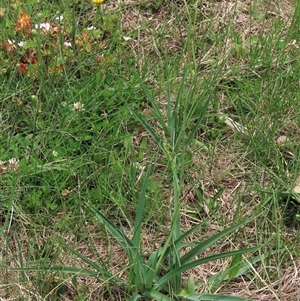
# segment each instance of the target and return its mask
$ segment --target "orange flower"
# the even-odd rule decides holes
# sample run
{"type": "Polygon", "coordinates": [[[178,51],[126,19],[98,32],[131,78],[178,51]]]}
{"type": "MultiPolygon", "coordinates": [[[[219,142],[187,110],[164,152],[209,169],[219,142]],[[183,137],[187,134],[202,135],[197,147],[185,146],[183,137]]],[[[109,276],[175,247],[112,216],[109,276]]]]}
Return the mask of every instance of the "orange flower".
{"type": "Polygon", "coordinates": [[[32,30],[31,25],[31,19],[29,15],[28,15],[26,11],[19,12],[16,24],[14,28],[15,31],[20,31],[24,29],[26,34],[30,35],[32,30]]]}

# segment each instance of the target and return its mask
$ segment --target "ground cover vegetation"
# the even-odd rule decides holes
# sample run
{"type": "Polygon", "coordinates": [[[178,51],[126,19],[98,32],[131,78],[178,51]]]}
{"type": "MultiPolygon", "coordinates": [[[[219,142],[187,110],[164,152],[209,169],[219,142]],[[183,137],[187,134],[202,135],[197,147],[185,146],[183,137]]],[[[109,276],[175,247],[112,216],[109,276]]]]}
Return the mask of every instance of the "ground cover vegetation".
{"type": "Polygon", "coordinates": [[[0,300],[295,300],[299,300],[300,281],[298,274],[300,266],[299,237],[300,170],[299,166],[300,112],[299,106],[300,48],[300,6],[297,1],[248,1],[226,0],[156,1],[114,0],[97,3],[88,0],[52,1],[0,1],[0,108],[0,232],[0,300]]]}

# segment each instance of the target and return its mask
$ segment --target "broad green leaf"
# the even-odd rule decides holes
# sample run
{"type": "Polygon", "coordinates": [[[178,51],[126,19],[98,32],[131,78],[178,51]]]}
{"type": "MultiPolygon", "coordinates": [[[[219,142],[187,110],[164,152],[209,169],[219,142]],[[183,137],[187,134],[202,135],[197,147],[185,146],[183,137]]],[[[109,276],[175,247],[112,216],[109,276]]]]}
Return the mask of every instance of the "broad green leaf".
{"type": "MultiPolygon", "coordinates": [[[[200,223],[194,226],[185,232],[175,241],[175,245],[176,245],[180,244],[180,246],[184,246],[186,245],[182,244],[179,243],[189,236],[195,231],[201,227],[202,225],[202,224],[206,223],[206,221],[201,223],[200,223]]],[[[195,245],[195,243],[191,243],[194,245],[195,245]]]]}
{"type": "Polygon", "coordinates": [[[160,247],[159,249],[151,254],[147,262],[147,270],[145,280],[145,284],[147,289],[151,289],[152,286],[155,281],[156,276],[160,273],[160,270],[157,269],[156,265],[158,261],[158,258],[161,254],[162,249],[160,247]]]}
{"type": "MultiPolygon", "coordinates": [[[[151,254],[147,262],[147,268],[148,270],[147,275],[147,279],[149,279],[147,283],[149,284],[148,287],[158,280],[158,276],[161,270],[161,266],[157,266],[158,259],[162,254],[163,247],[156,250],[156,251],[151,254]]],[[[176,248],[178,249],[176,250],[180,250],[184,247],[190,247],[194,246],[194,243],[184,243],[180,244],[178,243],[176,248]]],[[[171,251],[171,245],[167,250],[164,257],[163,256],[163,261],[168,257],[171,251]]]]}
{"type": "MultiPolygon", "coordinates": [[[[161,269],[162,263],[167,256],[174,257],[170,259],[173,261],[172,262],[172,266],[176,260],[179,262],[179,251],[174,248],[174,236],[176,235],[177,238],[180,234],[177,236],[177,230],[179,219],[179,206],[173,206],[175,207],[175,211],[173,215],[172,225],[171,228],[170,233],[164,245],[161,249],[161,254],[158,258],[154,271],[156,276],[158,270],[160,270],[161,269]]],[[[179,275],[177,274],[175,278],[179,275]]]]}
{"type": "Polygon", "coordinates": [[[228,282],[230,282],[237,274],[239,272],[242,261],[242,254],[238,254],[234,256],[233,255],[232,259],[228,272],[228,282]]]}
{"type": "Polygon", "coordinates": [[[203,242],[199,243],[191,250],[182,257],[181,260],[182,265],[186,264],[187,263],[200,253],[207,249],[217,242],[217,241],[231,233],[238,229],[242,226],[250,222],[253,219],[249,219],[245,221],[232,226],[224,230],[209,238],[203,242]]]}
{"type": "Polygon", "coordinates": [[[143,259],[142,255],[139,251],[139,247],[134,245],[127,236],[123,233],[91,204],[87,203],[87,205],[94,213],[98,220],[99,220],[104,224],[106,228],[127,254],[129,262],[129,273],[128,275],[130,285],[138,285],[140,289],[145,283],[146,269],[143,259]]]}
{"type": "Polygon", "coordinates": [[[191,273],[188,277],[187,284],[187,293],[190,294],[195,294],[195,290],[196,288],[193,276],[191,273]]]}
{"type": "MultiPolygon", "coordinates": [[[[202,223],[200,223],[194,226],[182,234],[174,243],[178,251],[185,247],[191,247],[195,246],[195,243],[191,242],[192,243],[181,243],[181,241],[182,241],[186,238],[192,233],[198,229],[204,222],[202,223]]],[[[147,264],[149,267],[153,267],[153,263],[157,262],[157,258],[161,256],[163,248],[162,247],[160,248],[151,254],[148,260],[147,264]]],[[[165,258],[164,256],[163,260],[168,256],[169,256],[171,250],[171,246],[170,246],[166,249],[165,254],[165,258]]]]}
{"type": "MultiPolygon", "coordinates": [[[[177,170],[175,170],[176,166],[174,166],[173,169],[173,188],[174,192],[173,199],[173,205],[174,209],[173,210],[172,223],[171,232],[173,245],[176,240],[180,237],[180,214],[179,210],[180,206],[180,188],[179,181],[177,173],[177,170]]],[[[177,252],[176,248],[175,247],[175,252],[177,252]]],[[[176,165],[176,164],[177,163],[173,164],[176,165]]]]}
{"type": "Polygon", "coordinates": [[[208,294],[200,295],[193,294],[195,295],[191,295],[184,293],[182,293],[177,296],[183,298],[183,300],[192,301],[252,301],[252,299],[240,297],[233,296],[219,295],[212,295],[208,294]]]}
{"type": "Polygon", "coordinates": [[[134,233],[133,237],[132,242],[135,247],[136,252],[135,261],[131,262],[130,263],[132,267],[130,270],[129,279],[134,284],[143,285],[147,285],[146,288],[151,280],[151,286],[153,279],[149,279],[147,276],[147,269],[144,265],[144,262],[142,258],[141,241],[141,234],[142,222],[146,197],[146,192],[148,185],[148,181],[151,170],[149,167],[146,175],[139,198],[138,206],[136,212],[134,227],[134,233]]]}
{"type": "MultiPolygon", "coordinates": [[[[161,262],[165,262],[163,261],[169,256],[172,251],[174,247],[174,246],[171,245],[167,246],[168,242],[166,242],[164,246],[158,249],[150,255],[150,256],[147,262],[148,271],[147,274],[147,287],[150,287],[153,283],[160,272],[161,268],[161,262]]],[[[193,232],[197,230],[202,224],[203,223],[199,223],[184,233],[174,242],[175,248],[176,248],[178,252],[184,247],[190,247],[194,246],[194,243],[181,243],[181,241],[185,239],[187,237],[193,232]]]]}
{"type": "Polygon", "coordinates": [[[95,271],[87,269],[82,269],[74,267],[62,266],[57,266],[55,267],[36,267],[16,268],[15,268],[11,270],[19,271],[23,271],[50,272],[58,272],[74,274],[82,276],[86,276],[93,277],[107,281],[115,281],[121,284],[125,284],[124,282],[117,277],[109,273],[106,273],[106,271],[95,271]]]}
{"type": "Polygon", "coordinates": [[[245,249],[228,252],[219,254],[213,255],[203,258],[190,262],[187,263],[177,268],[173,269],[167,273],[161,278],[160,278],[154,286],[155,289],[159,289],[174,277],[177,275],[190,269],[205,263],[213,261],[219,259],[230,257],[238,254],[243,253],[249,252],[257,250],[257,248],[252,248],[248,249],[245,249]]]}
{"type": "MultiPolygon", "coordinates": [[[[262,261],[267,257],[271,256],[275,254],[278,254],[278,252],[282,252],[284,249],[280,250],[273,251],[266,256],[260,255],[254,257],[243,261],[240,266],[239,269],[234,278],[238,277],[244,274],[256,263],[262,261]]],[[[230,271],[226,270],[222,272],[212,276],[208,278],[208,283],[210,287],[210,291],[214,292],[219,286],[222,281],[228,281],[229,277],[228,273],[230,271]]]]}
{"type": "Polygon", "coordinates": [[[176,300],[159,292],[160,291],[153,290],[149,290],[151,291],[146,291],[143,295],[143,297],[149,298],[153,299],[157,301],[176,301],[176,300]]]}
{"type": "Polygon", "coordinates": [[[142,296],[138,294],[134,294],[134,295],[130,297],[127,301],[136,301],[141,299],[142,297],[142,296]]]}
{"type": "Polygon", "coordinates": [[[138,206],[136,210],[136,214],[134,226],[134,233],[132,241],[133,245],[137,248],[137,251],[140,247],[141,239],[141,231],[144,208],[146,197],[146,192],[148,185],[148,181],[150,172],[150,168],[149,168],[146,175],[139,198],[138,206]]]}

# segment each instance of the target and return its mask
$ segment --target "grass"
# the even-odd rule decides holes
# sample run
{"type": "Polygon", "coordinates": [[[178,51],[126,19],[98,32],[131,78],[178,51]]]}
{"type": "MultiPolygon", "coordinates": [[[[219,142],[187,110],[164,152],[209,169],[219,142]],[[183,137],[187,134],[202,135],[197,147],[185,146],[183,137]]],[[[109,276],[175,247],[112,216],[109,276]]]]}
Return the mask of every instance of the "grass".
{"type": "Polygon", "coordinates": [[[188,300],[214,300],[212,295],[228,295],[256,300],[298,300],[299,234],[298,195],[292,192],[299,175],[299,121],[298,94],[300,69],[298,36],[299,6],[295,1],[253,1],[249,4],[239,1],[157,1],[152,4],[138,1],[108,1],[99,7],[86,0],[41,3],[5,1],[0,6],[1,109],[0,146],[1,255],[0,266],[0,300],[126,300],[130,298],[168,298],[188,300]],[[202,243],[201,256],[192,259],[202,265],[191,265],[187,272],[184,268],[190,249],[202,243]],[[152,267],[155,274],[144,274],[146,265],[152,267]],[[184,232],[189,234],[180,246],[178,239],[184,232]],[[146,288],[141,286],[141,275],[147,279],[146,288]],[[239,231],[229,231],[230,227],[239,224],[239,231]],[[256,251],[244,253],[237,250],[252,249],[256,251]],[[137,253],[126,247],[132,243],[137,253]],[[110,277],[120,279],[112,285],[110,277]],[[253,221],[243,223],[250,216],[253,221]]]}

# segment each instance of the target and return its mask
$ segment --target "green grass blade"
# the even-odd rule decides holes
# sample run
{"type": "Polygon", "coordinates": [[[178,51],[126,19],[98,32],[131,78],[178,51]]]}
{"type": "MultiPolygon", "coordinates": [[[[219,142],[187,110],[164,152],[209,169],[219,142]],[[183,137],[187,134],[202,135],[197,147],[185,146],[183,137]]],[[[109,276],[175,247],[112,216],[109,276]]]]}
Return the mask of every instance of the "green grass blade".
{"type": "Polygon", "coordinates": [[[99,271],[94,271],[87,269],[80,269],[80,268],[64,266],[65,267],[52,267],[47,270],[50,271],[61,272],[65,273],[76,274],[82,276],[90,276],[104,280],[109,281],[114,280],[118,282],[122,283],[122,281],[113,275],[109,273],[106,274],[105,272],[103,273],[98,270],[99,271]]]}
{"type": "MultiPolygon", "coordinates": [[[[201,223],[198,224],[194,226],[190,229],[182,234],[174,243],[177,250],[181,250],[184,247],[190,246],[194,246],[196,244],[192,243],[181,243],[181,241],[182,241],[186,238],[192,233],[198,229],[203,224],[201,223]]],[[[147,266],[154,268],[155,265],[153,265],[157,262],[157,258],[158,258],[161,256],[162,252],[162,248],[159,248],[159,249],[151,254],[147,262],[147,266]]],[[[170,252],[171,245],[166,249],[165,256],[163,259],[163,261],[170,252]]]]}
{"type": "Polygon", "coordinates": [[[292,33],[294,39],[299,39],[300,35],[299,22],[300,24],[300,3],[298,0],[297,3],[292,20],[289,30],[289,37],[290,37],[292,33]]]}
{"type": "Polygon", "coordinates": [[[168,111],[167,109],[168,125],[169,133],[171,141],[172,150],[177,154],[179,150],[179,146],[182,141],[182,139],[185,128],[182,123],[183,123],[184,119],[179,112],[181,103],[184,98],[183,94],[184,94],[186,83],[186,79],[189,69],[185,68],[182,76],[174,105],[172,105],[171,95],[171,91],[172,87],[169,80],[167,84],[168,91],[167,102],[168,111]]]}
{"type": "Polygon", "coordinates": [[[140,193],[138,205],[136,212],[134,227],[134,233],[132,242],[135,247],[136,251],[135,262],[132,263],[132,273],[131,271],[129,277],[133,283],[140,285],[146,285],[150,280],[152,284],[152,280],[147,277],[147,269],[140,254],[142,254],[141,245],[141,231],[144,208],[146,197],[146,192],[148,185],[148,181],[151,170],[149,167],[140,193]]]}
{"type": "Polygon", "coordinates": [[[195,247],[181,258],[181,264],[185,264],[190,261],[196,256],[214,244],[219,240],[224,237],[230,234],[244,225],[251,221],[253,219],[249,219],[247,220],[232,226],[220,232],[204,241],[205,242],[198,243],[196,247],[195,247]]]}
{"type": "Polygon", "coordinates": [[[156,288],[154,289],[159,289],[169,281],[175,277],[177,275],[190,269],[205,263],[210,262],[215,260],[229,257],[234,256],[241,253],[251,252],[257,250],[257,248],[248,248],[250,249],[245,249],[228,252],[213,255],[200,259],[190,262],[179,267],[171,270],[158,280],[154,287],[156,288]]]}
{"type": "MultiPolygon", "coordinates": [[[[284,249],[276,251],[278,250],[272,252],[267,256],[259,255],[248,259],[242,262],[239,268],[239,271],[236,273],[235,278],[240,276],[244,274],[255,264],[263,260],[268,257],[278,253],[284,251],[284,249]]],[[[210,288],[210,291],[213,292],[218,288],[221,283],[221,282],[230,280],[229,279],[229,270],[226,270],[222,272],[212,276],[208,278],[208,284],[210,288]]]]}
{"type": "MultiPolygon", "coordinates": [[[[22,269],[24,267],[24,263],[22,251],[21,244],[19,239],[17,235],[16,234],[15,238],[17,242],[18,252],[19,263],[22,269]]],[[[22,279],[25,283],[27,276],[26,278],[26,274],[23,270],[22,273],[22,279]]]]}
{"type": "Polygon", "coordinates": [[[172,227],[170,233],[170,234],[167,239],[167,240],[164,245],[161,249],[160,254],[161,255],[157,257],[158,259],[155,266],[154,270],[154,274],[157,275],[157,273],[161,270],[162,264],[164,260],[166,257],[171,255],[172,249],[172,244],[171,246],[172,240],[172,231],[174,226],[174,222],[172,225],[172,227]]]}
{"type": "Polygon", "coordinates": [[[200,228],[200,227],[202,224],[203,223],[200,223],[196,224],[196,225],[192,227],[188,230],[182,234],[181,235],[175,242],[175,245],[179,244],[182,241],[186,238],[190,236],[193,232],[200,228]]]}
{"type": "Polygon", "coordinates": [[[90,266],[96,270],[98,270],[102,268],[102,267],[97,264],[86,257],[79,252],[75,249],[68,245],[62,238],[58,238],[60,242],[61,246],[62,245],[78,257],[90,266]]]}
{"type": "MultiPolygon", "coordinates": [[[[173,170],[173,191],[174,189],[173,206],[174,208],[172,218],[172,230],[171,228],[172,234],[172,241],[175,242],[180,236],[181,235],[180,230],[180,214],[179,210],[180,206],[180,186],[178,177],[177,172],[177,170],[173,170]]],[[[175,165],[174,168],[178,167],[174,164],[175,165]]]]}
{"type": "MultiPolygon", "coordinates": [[[[177,268],[181,266],[180,251],[176,246],[175,243],[180,236],[180,215],[179,211],[180,205],[179,201],[180,197],[180,189],[179,180],[177,174],[177,170],[173,170],[173,180],[174,192],[173,203],[174,209],[172,219],[172,225],[171,234],[172,238],[171,242],[172,242],[171,246],[170,261],[171,259],[170,266],[173,268],[177,268]]],[[[172,280],[172,285],[171,283],[172,288],[175,293],[176,294],[180,292],[181,286],[181,274],[176,274],[172,280]]]]}
{"type": "MultiPolygon", "coordinates": [[[[130,239],[123,233],[112,223],[103,215],[91,204],[87,203],[87,205],[94,213],[98,220],[100,220],[104,224],[106,228],[123,249],[128,256],[129,264],[129,274],[128,272],[129,283],[133,285],[143,286],[145,283],[144,277],[145,279],[146,268],[144,265],[143,259],[139,251],[139,246],[134,245],[130,239]]],[[[142,289],[142,287],[139,288],[142,289]]]]}
{"type": "Polygon", "coordinates": [[[93,212],[98,220],[104,224],[106,228],[113,237],[119,244],[128,255],[131,259],[135,257],[136,253],[136,248],[127,236],[119,230],[118,230],[116,226],[112,223],[102,214],[92,205],[86,202],[87,207],[93,212]]]}
{"type": "Polygon", "coordinates": [[[148,123],[140,116],[141,115],[135,112],[133,110],[132,113],[135,117],[144,127],[155,141],[159,147],[168,158],[168,154],[163,144],[159,138],[148,123]]]}
{"type": "Polygon", "coordinates": [[[200,295],[191,295],[184,293],[182,293],[177,296],[183,298],[184,300],[191,301],[251,301],[252,299],[245,298],[241,297],[232,296],[220,295],[212,295],[208,294],[200,295]]]}
{"type": "Polygon", "coordinates": [[[70,251],[78,257],[84,262],[97,271],[97,278],[108,279],[113,279],[119,282],[120,281],[122,281],[119,279],[104,268],[100,266],[86,257],[76,250],[68,245],[64,240],[60,238],[60,243],[70,251]]]}
{"type": "Polygon", "coordinates": [[[178,255],[182,247],[186,246],[186,244],[181,244],[181,241],[187,237],[194,231],[198,229],[202,224],[200,224],[196,225],[184,233],[177,239],[171,244],[172,240],[172,232],[173,234],[175,224],[173,222],[171,232],[166,242],[163,247],[152,253],[148,260],[147,264],[148,268],[148,279],[147,283],[150,285],[153,281],[155,277],[159,272],[161,268],[161,263],[165,260],[167,256],[170,256],[172,251],[174,251],[174,247],[177,251],[178,255]]]}
{"type": "Polygon", "coordinates": [[[133,71],[135,74],[137,79],[138,79],[140,86],[145,94],[147,98],[150,102],[152,107],[152,111],[159,123],[163,128],[166,134],[167,132],[167,127],[165,121],[157,104],[153,96],[150,92],[149,90],[142,79],[141,78],[138,73],[133,70],[133,71]]]}
{"type": "Polygon", "coordinates": [[[114,281],[121,284],[125,284],[122,280],[108,272],[104,270],[100,271],[96,271],[92,270],[73,267],[65,266],[57,266],[53,267],[35,267],[15,268],[11,270],[18,271],[23,271],[30,272],[28,271],[41,272],[59,272],[73,274],[84,276],[93,277],[107,281],[114,281]]]}
{"type": "Polygon", "coordinates": [[[202,109],[200,115],[199,115],[196,123],[193,127],[193,129],[189,135],[186,141],[186,144],[184,145],[188,146],[191,143],[194,138],[197,131],[198,131],[199,127],[205,116],[209,105],[211,101],[211,96],[210,94],[202,109]]]}
{"type": "Polygon", "coordinates": [[[146,191],[148,186],[148,182],[151,169],[149,168],[146,175],[140,194],[139,199],[138,206],[136,210],[136,215],[134,225],[134,233],[132,241],[133,245],[138,249],[140,247],[141,237],[141,229],[145,203],[146,197],[146,191]]]}

